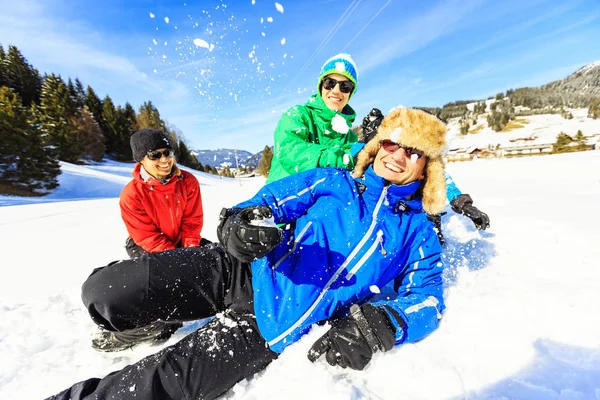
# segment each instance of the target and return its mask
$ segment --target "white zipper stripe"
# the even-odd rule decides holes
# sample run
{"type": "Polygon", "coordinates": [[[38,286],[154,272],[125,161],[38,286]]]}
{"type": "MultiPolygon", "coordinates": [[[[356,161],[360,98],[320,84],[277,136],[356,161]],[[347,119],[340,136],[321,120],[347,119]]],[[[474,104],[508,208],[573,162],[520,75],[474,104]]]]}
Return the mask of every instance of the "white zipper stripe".
{"type": "Polygon", "coordinates": [[[307,224],[298,235],[294,242],[292,249],[282,256],[272,268],[272,269],[276,269],[288,256],[294,252],[300,239],[301,239],[308,229],[312,224],[312,221],[309,221],[307,224]]]}
{"type": "Polygon", "coordinates": [[[352,278],[355,274],[362,266],[378,247],[382,236],[383,236],[383,233],[380,229],[377,233],[376,241],[372,245],[359,261],[346,276],[345,279],[348,280],[352,278]]]}
{"type": "MultiPolygon", "coordinates": [[[[415,272],[418,268],[419,262],[421,260],[417,261],[413,264],[414,266],[413,270],[409,275],[409,282],[406,286],[406,289],[409,289],[413,284],[413,276],[415,272]]],[[[425,256],[424,255],[424,252],[421,246],[419,248],[419,253],[422,260],[425,256]]]]}
{"type": "Polygon", "coordinates": [[[295,195],[292,195],[285,198],[279,202],[279,205],[282,205],[288,201],[299,197],[311,190],[319,184],[325,181],[326,179],[327,178],[322,178],[318,180],[312,185],[302,190],[295,195]]]}
{"type": "Polygon", "coordinates": [[[387,192],[387,185],[383,190],[374,210],[372,222],[367,232],[352,252],[327,283],[317,298],[302,316],[289,328],[277,337],[267,343],[270,347],[282,340],[304,322],[322,299],[329,288],[335,281],[364,245],[376,226],[376,217],[382,204],[387,192]]]}

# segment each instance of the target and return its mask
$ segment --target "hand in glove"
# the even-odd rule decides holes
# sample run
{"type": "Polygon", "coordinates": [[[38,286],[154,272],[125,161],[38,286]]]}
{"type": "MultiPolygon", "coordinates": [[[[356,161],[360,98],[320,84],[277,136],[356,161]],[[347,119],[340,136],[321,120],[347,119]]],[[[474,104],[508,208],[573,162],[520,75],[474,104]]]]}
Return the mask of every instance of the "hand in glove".
{"type": "Polygon", "coordinates": [[[368,304],[361,307],[355,304],[350,307],[350,314],[344,318],[333,322],[332,328],[314,343],[307,355],[310,362],[314,362],[325,353],[327,362],[333,366],[338,365],[343,368],[349,367],[356,370],[363,370],[369,362],[376,351],[387,351],[394,347],[395,339],[395,329],[386,312],[382,308],[368,304]]]}
{"type": "Polygon", "coordinates": [[[372,108],[368,115],[363,118],[362,126],[362,137],[360,141],[364,143],[368,143],[377,133],[379,127],[384,117],[380,110],[376,108],[372,108]]]}
{"type": "Polygon", "coordinates": [[[277,227],[252,225],[250,221],[257,220],[264,220],[272,217],[272,212],[270,208],[266,206],[255,206],[242,209],[236,208],[223,208],[221,212],[219,225],[217,229],[217,235],[220,242],[231,255],[244,262],[250,262],[265,255],[281,242],[283,236],[281,231],[277,227]]]}
{"type": "Polygon", "coordinates": [[[479,210],[477,207],[473,206],[473,201],[471,197],[467,194],[461,194],[451,202],[451,208],[456,212],[464,215],[471,219],[477,229],[484,230],[490,227],[490,222],[489,218],[487,214],[479,210]]]}

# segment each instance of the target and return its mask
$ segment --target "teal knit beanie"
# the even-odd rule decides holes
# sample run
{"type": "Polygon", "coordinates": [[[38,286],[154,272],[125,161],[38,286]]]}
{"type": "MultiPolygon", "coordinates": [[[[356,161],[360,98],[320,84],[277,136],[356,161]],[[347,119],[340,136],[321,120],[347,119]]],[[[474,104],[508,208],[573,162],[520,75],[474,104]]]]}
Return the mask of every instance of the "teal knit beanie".
{"type": "Polygon", "coordinates": [[[324,77],[331,74],[338,74],[344,76],[354,83],[354,90],[350,93],[349,100],[357,90],[357,74],[358,76],[356,65],[349,53],[340,53],[327,60],[321,69],[317,87],[317,91],[320,96],[321,84],[324,77]]]}

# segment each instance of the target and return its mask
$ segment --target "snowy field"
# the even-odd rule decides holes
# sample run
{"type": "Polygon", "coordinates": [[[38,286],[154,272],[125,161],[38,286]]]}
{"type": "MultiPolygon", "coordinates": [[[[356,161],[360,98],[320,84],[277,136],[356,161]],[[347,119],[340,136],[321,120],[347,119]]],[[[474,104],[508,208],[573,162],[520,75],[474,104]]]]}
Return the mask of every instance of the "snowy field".
{"type": "MultiPolygon", "coordinates": [[[[364,372],[332,368],[323,360],[311,365],[305,354],[326,327],[318,327],[257,376],[234,387],[224,399],[546,399],[600,399],[600,155],[600,150],[581,153],[449,164],[448,169],[461,189],[473,197],[475,204],[490,215],[491,228],[484,232],[476,231],[469,220],[450,211],[444,218],[444,228],[448,241],[445,251],[446,311],[439,330],[421,342],[398,347],[385,354],[377,354],[364,372]]],[[[160,349],[147,345],[115,354],[98,353],[89,346],[94,327],[80,300],[80,287],[93,268],[127,256],[123,248],[126,232],[118,210],[118,194],[128,179],[133,164],[108,163],[89,167],[64,164],[58,191],[48,198],[27,199],[0,197],[2,259],[0,269],[0,399],[42,399],[88,377],[105,375],[160,349]]],[[[196,173],[201,184],[205,214],[204,236],[214,241],[219,209],[249,198],[264,183],[264,179],[232,180],[196,173]]],[[[173,343],[199,325],[190,322],[166,343],[173,343]]]]}
{"type": "MultiPolygon", "coordinates": [[[[520,123],[523,127],[499,133],[487,126],[486,117],[480,115],[477,126],[484,126],[477,133],[464,136],[460,136],[460,126],[457,118],[449,122],[448,126],[449,130],[448,135],[451,141],[451,148],[460,148],[477,147],[484,148],[490,145],[495,146],[499,144],[503,146],[511,146],[511,140],[527,138],[534,139],[527,142],[527,144],[538,144],[555,143],[557,135],[561,132],[574,137],[579,130],[587,137],[600,134],[600,119],[587,118],[588,108],[581,109],[566,109],[573,115],[573,119],[566,119],[559,114],[545,114],[517,117],[517,121],[525,121],[520,123]]],[[[596,135],[595,140],[600,140],[596,135]]]]}

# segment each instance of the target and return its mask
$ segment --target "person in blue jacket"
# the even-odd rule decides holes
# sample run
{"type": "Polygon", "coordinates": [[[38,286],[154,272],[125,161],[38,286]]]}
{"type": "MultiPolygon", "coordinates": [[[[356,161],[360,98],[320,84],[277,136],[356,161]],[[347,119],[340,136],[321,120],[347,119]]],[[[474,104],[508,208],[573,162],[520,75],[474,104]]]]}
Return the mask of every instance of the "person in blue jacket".
{"type": "MultiPolygon", "coordinates": [[[[463,194],[449,174],[445,171],[446,183],[446,196],[452,210],[457,213],[469,217],[477,229],[484,230],[490,227],[490,223],[489,216],[473,205],[473,200],[469,194],[463,194]]],[[[359,141],[353,145],[350,151],[352,155],[356,155],[377,133],[377,131],[384,117],[381,111],[377,108],[372,108],[368,115],[364,116],[361,126],[354,131],[359,137],[359,141]]],[[[440,242],[443,245],[445,241],[442,230],[441,218],[446,212],[429,215],[430,220],[434,222],[440,242]]]]}
{"type": "Polygon", "coordinates": [[[332,366],[362,370],[368,365],[374,353],[390,351],[396,346],[421,340],[438,328],[444,310],[441,247],[428,214],[438,214],[445,205],[445,183],[442,156],[445,145],[446,125],[435,117],[420,110],[399,108],[392,111],[383,121],[374,140],[367,143],[359,154],[353,172],[335,168],[317,168],[295,174],[264,186],[253,198],[221,212],[218,234],[220,245],[177,249],[113,263],[94,271],[82,286],[82,299],[93,321],[107,330],[115,332],[149,325],[156,321],[185,321],[217,316],[210,322],[172,346],[100,379],[91,379],[75,384],[52,399],[213,399],[223,394],[238,382],[266,368],[278,355],[308,332],[315,323],[329,322],[331,328],[313,344],[308,354],[309,361],[316,362],[322,357],[332,366]],[[392,281],[398,296],[374,301],[373,294],[392,281]]]}

